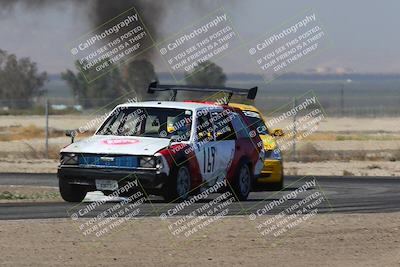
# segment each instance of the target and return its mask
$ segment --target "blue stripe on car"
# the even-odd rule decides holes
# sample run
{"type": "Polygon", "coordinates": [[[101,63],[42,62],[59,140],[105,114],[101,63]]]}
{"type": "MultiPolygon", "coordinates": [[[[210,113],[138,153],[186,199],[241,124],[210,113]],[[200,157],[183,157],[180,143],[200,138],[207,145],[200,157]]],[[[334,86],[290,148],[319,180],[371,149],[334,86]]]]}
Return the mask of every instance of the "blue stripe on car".
{"type": "Polygon", "coordinates": [[[78,158],[78,162],[80,166],[90,166],[108,168],[134,168],[138,167],[138,157],[136,156],[111,156],[89,155],[80,155],[78,158]],[[107,158],[113,158],[113,160],[112,161],[108,160],[103,160],[102,157],[107,158]]]}

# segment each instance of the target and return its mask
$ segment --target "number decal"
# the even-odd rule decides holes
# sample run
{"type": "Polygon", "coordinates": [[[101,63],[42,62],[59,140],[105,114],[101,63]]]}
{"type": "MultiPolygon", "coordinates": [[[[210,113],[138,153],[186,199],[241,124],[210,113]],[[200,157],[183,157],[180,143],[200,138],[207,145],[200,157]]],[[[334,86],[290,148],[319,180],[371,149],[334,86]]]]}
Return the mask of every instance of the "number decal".
{"type": "Polygon", "coordinates": [[[214,147],[206,147],[203,152],[204,157],[203,166],[204,173],[210,173],[214,172],[215,162],[216,152],[216,148],[214,147]]]}

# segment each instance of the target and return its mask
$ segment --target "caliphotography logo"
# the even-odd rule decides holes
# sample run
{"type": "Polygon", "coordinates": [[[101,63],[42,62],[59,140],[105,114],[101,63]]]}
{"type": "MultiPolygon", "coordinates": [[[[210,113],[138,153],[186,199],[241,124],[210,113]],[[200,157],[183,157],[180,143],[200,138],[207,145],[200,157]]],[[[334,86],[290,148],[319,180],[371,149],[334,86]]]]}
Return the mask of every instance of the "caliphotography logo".
{"type": "Polygon", "coordinates": [[[400,172],[400,54],[397,48],[400,2],[387,0],[378,3],[371,0],[329,1],[143,0],[0,0],[0,235],[0,266],[317,266],[399,266],[400,172]]]}
{"type": "Polygon", "coordinates": [[[269,201],[261,201],[251,208],[255,211],[249,215],[249,219],[255,223],[255,227],[258,233],[264,238],[271,242],[282,242],[284,237],[295,231],[304,224],[310,221],[319,211],[328,212],[332,211],[329,201],[324,193],[313,177],[304,177],[289,185],[291,190],[289,193],[283,191],[274,195],[276,199],[269,201]]]}
{"type": "Polygon", "coordinates": [[[318,15],[312,9],[301,15],[292,19],[290,22],[276,28],[273,31],[262,34],[259,38],[246,44],[251,47],[248,50],[249,55],[256,63],[260,72],[263,76],[266,83],[268,83],[287,72],[295,65],[314,56],[331,47],[331,43],[318,15]]]}

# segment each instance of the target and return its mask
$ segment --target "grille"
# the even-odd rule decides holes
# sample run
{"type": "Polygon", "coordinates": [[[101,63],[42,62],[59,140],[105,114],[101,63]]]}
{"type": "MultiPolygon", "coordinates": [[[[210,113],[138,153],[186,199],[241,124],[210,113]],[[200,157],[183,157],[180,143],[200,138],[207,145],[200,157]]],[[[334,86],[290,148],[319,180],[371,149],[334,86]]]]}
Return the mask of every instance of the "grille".
{"type": "Polygon", "coordinates": [[[89,166],[107,168],[134,168],[138,167],[138,157],[136,156],[125,156],[105,155],[79,155],[79,160],[78,158],[79,165],[84,166],[89,166]]]}

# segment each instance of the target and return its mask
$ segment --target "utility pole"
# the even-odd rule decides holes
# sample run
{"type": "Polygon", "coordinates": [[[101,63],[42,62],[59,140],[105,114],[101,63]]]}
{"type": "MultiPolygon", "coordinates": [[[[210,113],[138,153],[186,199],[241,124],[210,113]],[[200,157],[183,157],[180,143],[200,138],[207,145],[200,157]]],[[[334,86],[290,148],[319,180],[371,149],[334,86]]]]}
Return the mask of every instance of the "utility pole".
{"type": "MultiPolygon", "coordinates": [[[[296,152],[296,141],[297,129],[296,125],[297,113],[296,111],[293,117],[293,135],[292,146],[293,154],[292,156],[294,161],[297,161],[296,152]]],[[[296,96],[295,98],[294,96],[293,105],[293,109],[296,110],[295,108],[297,104],[296,96]]]]}
{"type": "MultiPolygon", "coordinates": [[[[344,116],[345,111],[344,108],[345,110],[344,95],[344,88],[346,84],[349,85],[352,81],[351,79],[347,79],[345,82],[344,80],[342,84],[341,82],[340,99],[340,107],[341,111],[340,113],[343,118],[344,116]]],[[[349,88],[349,86],[346,87],[349,88]]]]}
{"type": "Polygon", "coordinates": [[[344,83],[342,83],[341,88],[340,95],[340,99],[341,117],[344,117],[344,85],[345,87],[344,83]]]}
{"type": "Polygon", "coordinates": [[[49,129],[48,120],[49,122],[49,106],[48,97],[46,97],[45,102],[45,121],[46,119],[45,126],[45,155],[47,159],[49,157],[48,148],[49,129]]]}

